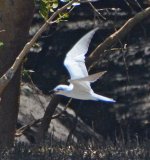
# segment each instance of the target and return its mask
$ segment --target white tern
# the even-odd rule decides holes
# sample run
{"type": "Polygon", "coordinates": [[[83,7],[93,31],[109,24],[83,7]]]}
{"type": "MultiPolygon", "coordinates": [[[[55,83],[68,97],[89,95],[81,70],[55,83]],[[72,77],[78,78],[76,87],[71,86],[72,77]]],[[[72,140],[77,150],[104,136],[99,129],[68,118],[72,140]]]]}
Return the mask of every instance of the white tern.
{"type": "Polygon", "coordinates": [[[105,72],[101,72],[90,75],[88,75],[88,73],[87,69],[85,65],[85,54],[87,53],[89,45],[94,34],[98,29],[99,28],[95,28],[82,37],[72,48],[67,54],[65,60],[64,59],[64,64],[68,71],[70,75],[70,79],[67,81],[71,84],[67,85],[59,85],[54,88],[53,91],[55,94],[62,95],[64,96],[82,100],[89,100],[100,101],[111,102],[115,102],[115,100],[96,94],[92,89],[90,85],[90,83],[94,82],[102,76],[105,72]]]}

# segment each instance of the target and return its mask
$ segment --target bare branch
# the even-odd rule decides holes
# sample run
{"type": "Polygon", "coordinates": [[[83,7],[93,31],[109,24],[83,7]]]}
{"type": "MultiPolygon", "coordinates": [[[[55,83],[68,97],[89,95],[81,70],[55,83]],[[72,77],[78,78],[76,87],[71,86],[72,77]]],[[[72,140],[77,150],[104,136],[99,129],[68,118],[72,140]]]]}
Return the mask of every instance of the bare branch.
{"type": "Polygon", "coordinates": [[[38,119],[34,121],[29,124],[23,126],[16,130],[15,136],[18,137],[19,137],[27,130],[39,123],[42,122],[43,119],[48,118],[50,117],[51,119],[55,119],[58,118],[66,111],[70,104],[72,100],[72,98],[70,98],[64,109],[59,113],[55,115],[51,116],[53,117],[51,118],[49,114],[48,113],[47,117],[45,117],[38,119]]]}
{"type": "Polygon", "coordinates": [[[65,107],[61,112],[57,114],[52,116],[52,119],[55,119],[60,117],[67,109],[71,103],[72,102],[72,98],[71,97],[68,101],[68,102],[65,107]]]}
{"type": "Polygon", "coordinates": [[[92,63],[92,62],[96,61],[101,58],[103,58],[104,54],[105,49],[106,50],[114,44],[120,41],[118,40],[121,39],[130,32],[132,28],[144,19],[150,16],[150,7],[149,7],[144,10],[138,13],[132,18],[131,18],[119,29],[114,33],[104,40],[105,41],[101,43],[91,54],[88,58],[87,60],[87,64],[89,67],[92,63]]]}
{"type": "Polygon", "coordinates": [[[90,1],[88,2],[91,7],[98,16],[100,16],[103,20],[107,20],[106,19],[103,15],[99,13],[97,9],[93,6],[93,5],[90,1]]]}

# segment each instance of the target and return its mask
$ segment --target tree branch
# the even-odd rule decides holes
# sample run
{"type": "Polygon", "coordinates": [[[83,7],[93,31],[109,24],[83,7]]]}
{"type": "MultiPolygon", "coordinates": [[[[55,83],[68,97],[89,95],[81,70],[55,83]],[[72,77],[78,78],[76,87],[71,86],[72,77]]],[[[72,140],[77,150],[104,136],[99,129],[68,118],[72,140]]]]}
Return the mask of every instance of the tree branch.
{"type": "Polygon", "coordinates": [[[105,52],[104,51],[106,50],[114,44],[120,41],[118,40],[121,39],[126,35],[126,34],[130,32],[132,28],[144,19],[150,16],[150,7],[149,7],[144,10],[138,13],[133,17],[128,20],[123,26],[114,33],[104,40],[105,41],[101,43],[91,54],[88,58],[86,62],[87,62],[88,67],[89,66],[93,63],[92,62],[96,61],[101,58],[103,58],[105,52]]]}
{"type": "Polygon", "coordinates": [[[11,67],[11,68],[7,70],[7,71],[0,79],[0,97],[3,92],[5,88],[8,84],[14,75],[18,68],[21,64],[23,61],[25,57],[28,53],[30,49],[41,35],[46,29],[47,31],[48,26],[50,26],[55,18],[61,13],[75,2],[78,0],[72,0],[61,8],[57,10],[57,11],[52,14],[52,15],[43,25],[33,37],[24,47],[22,51],[21,51],[19,55],[16,59],[14,63],[11,67]]]}
{"type": "MultiPolygon", "coordinates": [[[[72,100],[72,98],[70,98],[64,109],[59,113],[58,113],[55,115],[53,115],[53,111],[52,114],[52,118],[50,115],[49,111],[47,111],[48,113],[48,115],[45,114],[45,116],[43,118],[37,119],[32,122],[29,124],[23,126],[16,130],[15,136],[17,137],[21,136],[24,132],[34,126],[38,123],[41,123],[43,119],[50,119],[48,118],[54,119],[58,118],[66,111],[70,104],[72,100]]],[[[55,112],[55,107],[54,110],[55,112]]],[[[52,108],[51,106],[50,108],[52,108]]],[[[52,111],[52,109],[50,110],[52,111]]]]}

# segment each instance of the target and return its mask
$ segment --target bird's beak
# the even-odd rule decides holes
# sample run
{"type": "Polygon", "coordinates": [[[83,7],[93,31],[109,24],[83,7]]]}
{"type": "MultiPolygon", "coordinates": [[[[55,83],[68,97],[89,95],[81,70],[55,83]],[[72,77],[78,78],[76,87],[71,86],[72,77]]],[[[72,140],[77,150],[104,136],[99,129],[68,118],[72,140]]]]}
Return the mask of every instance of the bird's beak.
{"type": "Polygon", "coordinates": [[[54,90],[50,90],[49,93],[51,94],[55,94],[55,91],[54,90]]]}

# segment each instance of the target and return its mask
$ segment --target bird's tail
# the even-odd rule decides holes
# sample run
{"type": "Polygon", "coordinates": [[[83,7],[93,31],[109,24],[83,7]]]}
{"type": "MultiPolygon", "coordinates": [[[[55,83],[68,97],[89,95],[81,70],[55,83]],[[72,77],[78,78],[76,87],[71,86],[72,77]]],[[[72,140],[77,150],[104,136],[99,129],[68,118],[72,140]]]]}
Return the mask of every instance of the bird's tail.
{"type": "Polygon", "coordinates": [[[101,101],[113,103],[116,102],[114,99],[103,96],[99,95],[95,93],[93,94],[95,95],[93,95],[96,101],[101,101]]]}

